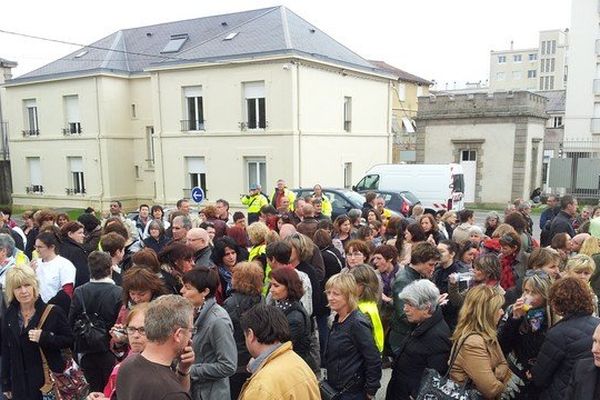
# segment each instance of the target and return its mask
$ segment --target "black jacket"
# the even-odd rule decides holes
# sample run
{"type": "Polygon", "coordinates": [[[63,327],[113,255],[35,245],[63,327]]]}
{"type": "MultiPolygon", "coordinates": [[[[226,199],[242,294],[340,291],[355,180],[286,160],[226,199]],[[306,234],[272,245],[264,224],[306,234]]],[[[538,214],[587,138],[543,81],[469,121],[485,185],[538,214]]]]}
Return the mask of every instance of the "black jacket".
{"type": "Polygon", "coordinates": [[[74,241],[68,237],[63,237],[62,242],[59,247],[59,254],[73,263],[76,269],[76,273],[74,287],[76,288],[90,281],[90,274],[88,264],[88,255],[81,244],[74,241]]]}
{"type": "Polygon", "coordinates": [[[452,344],[449,338],[451,334],[450,330],[443,317],[442,310],[438,307],[431,317],[419,324],[410,334],[402,344],[395,358],[392,375],[387,391],[386,400],[407,400],[411,397],[416,398],[422,376],[426,368],[435,369],[441,374],[445,374],[452,344]]]}
{"type": "Polygon", "coordinates": [[[541,390],[540,399],[545,400],[563,399],[575,364],[579,360],[589,356],[592,345],[592,334],[600,322],[600,319],[587,315],[574,315],[566,317],[548,330],[546,337],[538,355],[536,363],[532,370],[534,384],[541,390]]]}
{"type": "Polygon", "coordinates": [[[160,253],[162,249],[166,246],[169,241],[169,238],[164,235],[161,235],[158,240],[150,236],[143,240],[143,242],[146,248],[149,248],[153,250],[158,254],[160,253]]]}
{"type": "MultiPolygon", "coordinates": [[[[434,272],[432,280],[442,294],[444,293],[448,293],[448,280],[450,275],[454,273],[461,273],[466,272],[469,270],[460,263],[455,261],[448,268],[444,268],[439,265],[434,272]]],[[[448,302],[442,309],[443,316],[451,331],[453,331],[456,326],[458,319],[458,315],[460,308],[448,302]]]]}
{"type": "Polygon", "coordinates": [[[244,333],[241,327],[240,321],[241,315],[254,306],[262,302],[262,296],[260,295],[253,296],[233,291],[230,297],[227,298],[224,302],[223,307],[228,313],[232,322],[234,330],[234,337],[236,344],[238,355],[238,364],[237,373],[246,372],[246,368],[251,356],[246,347],[244,333]]]}
{"type": "Polygon", "coordinates": [[[550,226],[549,240],[551,241],[554,236],[558,233],[568,233],[571,237],[575,236],[575,232],[571,221],[572,217],[564,211],[562,209],[554,218],[551,223],[550,226]]]}
{"type": "Polygon", "coordinates": [[[322,302],[322,295],[324,291],[324,287],[323,283],[318,280],[315,268],[311,265],[303,261],[295,267],[296,269],[307,274],[311,284],[312,290],[312,299],[313,315],[310,316],[316,315],[316,312],[320,309],[322,302]]]}
{"type": "Polygon", "coordinates": [[[302,305],[299,301],[295,301],[284,312],[288,320],[290,331],[290,337],[293,345],[293,349],[309,366],[313,371],[317,371],[319,369],[316,362],[311,354],[311,336],[312,326],[310,318],[302,305]]]}
{"type": "Polygon", "coordinates": [[[330,330],[324,354],[325,366],[327,370],[327,380],[330,385],[337,390],[341,390],[351,380],[355,382],[350,389],[350,393],[364,392],[374,396],[379,388],[382,373],[381,364],[381,358],[373,337],[371,325],[363,314],[357,310],[353,310],[341,324],[337,315],[330,330]]]}
{"type": "MultiPolygon", "coordinates": [[[[324,288],[324,285],[330,277],[340,272],[344,265],[342,258],[338,250],[332,245],[318,251],[322,257],[324,265],[324,270],[325,274],[321,283],[324,288]]],[[[324,289],[321,292],[320,304],[319,308],[314,310],[315,315],[319,316],[328,315],[331,313],[327,305],[327,301],[324,289]]]]}
{"type": "Polygon", "coordinates": [[[566,391],[565,400],[594,400],[600,398],[600,393],[596,392],[598,376],[600,372],[600,368],[595,366],[593,357],[584,359],[578,361],[574,369],[569,386],[566,391]]]}
{"type": "Polygon", "coordinates": [[[30,329],[36,329],[46,305],[39,297],[35,304],[35,313],[25,329],[21,330],[19,323],[19,305],[16,300],[11,303],[2,322],[3,339],[2,344],[2,391],[12,391],[13,399],[20,399],[33,400],[42,399],[40,389],[44,384],[43,364],[40,352],[40,346],[48,362],[49,368],[55,372],[63,372],[65,364],[60,350],[68,348],[72,344],[73,338],[72,333],[63,310],[59,307],[54,306],[48,315],[43,326],[39,344],[29,340],[28,333],[30,329]]]}
{"type": "Polygon", "coordinates": [[[85,303],[86,310],[88,315],[97,314],[99,318],[104,322],[107,332],[106,343],[106,348],[109,348],[108,344],[110,340],[110,336],[108,335],[108,331],[115,323],[122,305],[122,288],[111,283],[107,282],[90,282],[75,289],[69,314],[69,325],[73,328],[75,323],[81,316],[83,312],[83,307],[81,302],[82,298],[85,303]]]}

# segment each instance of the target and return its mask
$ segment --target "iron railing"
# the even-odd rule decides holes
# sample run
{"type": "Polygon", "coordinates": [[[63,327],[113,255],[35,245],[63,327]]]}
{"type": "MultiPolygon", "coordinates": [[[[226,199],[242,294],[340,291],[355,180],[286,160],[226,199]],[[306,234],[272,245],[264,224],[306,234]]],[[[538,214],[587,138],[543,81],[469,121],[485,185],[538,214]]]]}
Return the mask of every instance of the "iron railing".
{"type": "Polygon", "coordinates": [[[182,132],[195,131],[204,131],[205,129],[205,120],[181,120],[181,130],[182,132]]]}

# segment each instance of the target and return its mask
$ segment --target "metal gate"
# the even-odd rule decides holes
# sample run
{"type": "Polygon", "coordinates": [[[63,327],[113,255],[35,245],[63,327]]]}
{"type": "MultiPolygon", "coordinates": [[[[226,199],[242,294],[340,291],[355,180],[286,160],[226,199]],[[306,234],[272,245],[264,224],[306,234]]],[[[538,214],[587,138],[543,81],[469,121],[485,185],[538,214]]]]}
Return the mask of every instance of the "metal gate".
{"type": "Polygon", "coordinates": [[[554,143],[544,143],[544,188],[547,193],[569,194],[581,199],[600,199],[600,140],[596,139],[566,140],[554,143]]]}

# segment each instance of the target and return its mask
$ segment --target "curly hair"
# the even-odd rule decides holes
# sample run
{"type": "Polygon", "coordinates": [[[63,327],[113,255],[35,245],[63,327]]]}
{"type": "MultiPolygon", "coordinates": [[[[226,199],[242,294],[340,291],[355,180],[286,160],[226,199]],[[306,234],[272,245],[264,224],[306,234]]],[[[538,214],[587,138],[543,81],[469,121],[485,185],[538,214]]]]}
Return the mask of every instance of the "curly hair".
{"type": "Polygon", "coordinates": [[[254,222],[247,227],[247,233],[250,241],[252,245],[257,245],[264,244],[269,233],[269,229],[265,223],[261,222],[254,222]]]}
{"type": "Polygon", "coordinates": [[[593,302],[594,302],[592,293],[588,285],[580,279],[567,277],[557,280],[551,287],[549,293],[549,298],[551,306],[557,314],[566,317],[575,314],[579,314],[592,315],[594,309],[593,302]]]}
{"type": "Polygon", "coordinates": [[[372,253],[372,255],[376,254],[380,254],[385,260],[390,260],[394,263],[395,263],[397,258],[398,258],[398,253],[397,249],[393,246],[385,244],[384,244],[377,246],[372,253]]]}
{"type": "Polygon", "coordinates": [[[293,301],[299,301],[304,294],[304,290],[299,276],[295,269],[285,267],[281,267],[276,269],[271,272],[271,281],[276,281],[287,288],[288,296],[288,300],[293,301]]]}
{"type": "Polygon", "coordinates": [[[502,223],[496,228],[492,234],[492,238],[499,238],[510,232],[512,232],[517,233],[515,229],[510,225],[506,223],[502,223]]]}
{"type": "Polygon", "coordinates": [[[261,294],[264,277],[264,273],[262,268],[257,262],[240,262],[233,267],[232,280],[232,284],[233,290],[239,293],[249,295],[256,296],[261,294]]]}

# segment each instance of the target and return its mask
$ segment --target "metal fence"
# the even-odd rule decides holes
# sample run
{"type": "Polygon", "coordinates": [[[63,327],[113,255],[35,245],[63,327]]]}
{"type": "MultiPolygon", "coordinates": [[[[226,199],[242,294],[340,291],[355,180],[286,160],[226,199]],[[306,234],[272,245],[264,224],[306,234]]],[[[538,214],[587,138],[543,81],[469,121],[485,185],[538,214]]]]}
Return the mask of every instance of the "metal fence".
{"type": "Polygon", "coordinates": [[[543,177],[545,191],[562,194],[569,194],[581,199],[595,200],[600,199],[600,139],[571,139],[553,142],[546,140],[544,144],[543,177]]]}

